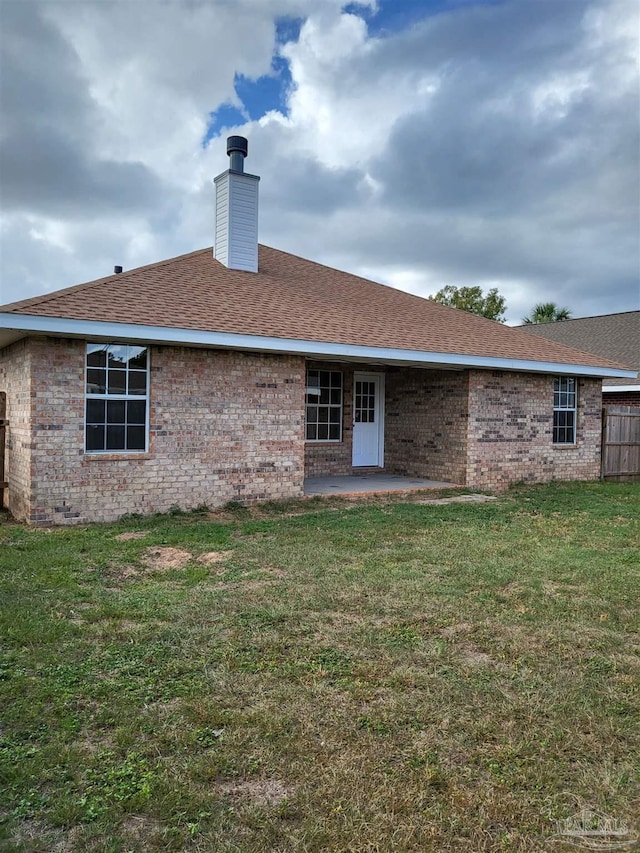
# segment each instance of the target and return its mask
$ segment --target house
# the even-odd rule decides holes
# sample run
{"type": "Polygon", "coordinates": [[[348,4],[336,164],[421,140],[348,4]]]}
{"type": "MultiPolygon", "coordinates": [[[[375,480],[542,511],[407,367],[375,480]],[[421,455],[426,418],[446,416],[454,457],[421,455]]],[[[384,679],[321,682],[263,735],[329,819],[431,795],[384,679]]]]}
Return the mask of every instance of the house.
{"type": "Polygon", "coordinates": [[[8,421],[5,460],[6,504],[15,517],[39,524],[62,523],[69,519],[113,520],[125,513],[146,513],[179,507],[301,496],[306,476],[336,475],[374,469],[489,489],[502,488],[515,481],[598,478],[600,469],[600,402],[602,378],[631,378],[634,374],[619,364],[258,244],[258,177],[243,172],[248,143],[241,137],[229,137],[230,168],[216,178],[215,250],[205,249],[0,308],[0,390],[6,393],[8,421]]]}
{"type": "MultiPolygon", "coordinates": [[[[551,341],[562,343],[633,367],[636,371],[640,371],[640,310],[567,320],[560,322],[526,325],[520,328],[551,341]]],[[[603,404],[609,405],[640,406],[640,378],[633,379],[618,377],[607,377],[603,383],[603,404]]]]}

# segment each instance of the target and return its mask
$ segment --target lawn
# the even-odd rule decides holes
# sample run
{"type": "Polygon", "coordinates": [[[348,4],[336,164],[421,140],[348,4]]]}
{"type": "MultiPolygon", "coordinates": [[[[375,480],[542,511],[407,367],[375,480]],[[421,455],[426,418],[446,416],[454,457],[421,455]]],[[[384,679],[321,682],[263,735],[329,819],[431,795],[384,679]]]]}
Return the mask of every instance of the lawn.
{"type": "Polygon", "coordinates": [[[247,853],[305,851],[558,851],[575,849],[552,839],[557,823],[588,805],[639,832],[640,672],[639,611],[640,484],[597,483],[516,489],[494,502],[437,504],[395,499],[361,503],[317,500],[278,506],[124,519],[119,524],[36,530],[0,522],[0,634],[0,848],[19,851],[203,851],[247,853]]]}

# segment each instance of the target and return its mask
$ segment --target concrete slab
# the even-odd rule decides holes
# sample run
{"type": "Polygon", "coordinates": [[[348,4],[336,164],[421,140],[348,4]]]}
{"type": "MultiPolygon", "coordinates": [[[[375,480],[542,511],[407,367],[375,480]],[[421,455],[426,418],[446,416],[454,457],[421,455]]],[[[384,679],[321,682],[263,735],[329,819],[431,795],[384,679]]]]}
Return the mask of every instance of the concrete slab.
{"type": "Polygon", "coordinates": [[[387,492],[408,492],[429,489],[456,488],[458,484],[380,473],[364,473],[351,475],[307,478],[304,484],[304,490],[305,496],[328,495],[346,496],[360,494],[383,494],[387,492]]]}

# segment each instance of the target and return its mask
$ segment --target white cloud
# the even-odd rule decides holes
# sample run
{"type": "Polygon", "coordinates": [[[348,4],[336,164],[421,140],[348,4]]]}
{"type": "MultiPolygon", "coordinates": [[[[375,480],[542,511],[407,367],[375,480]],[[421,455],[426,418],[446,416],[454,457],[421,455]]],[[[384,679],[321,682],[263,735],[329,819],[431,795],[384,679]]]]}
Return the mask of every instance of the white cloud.
{"type": "Polygon", "coordinates": [[[286,46],[282,52],[290,62],[296,87],[291,97],[289,127],[292,131],[292,143],[298,150],[308,152],[329,167],[349,167],[355,165],[365,168],[368,161],[383,148],[396,121],[401,117],[423,109],[437,86],[437,76],[427,68],[417,65],[409,69],[398,69],[385,63],[383,39],[368,37],[365,21],[352,13],[308,19],[302,29],[299,41],[286,46]]]}
{"type": "Polygon", "coordinates": [[[224,138],[201,148],[209,114],[224,102],[235,103],[234,74],[254,79],[269,72],[276,50],[289,60],[293,82],[286,116],[273,112],[238,129],[250,139],[249,169],[261,174],[261,239],[273,245],[426,295],[448,283],[498,287],[506,296],[512,319],[519,319],[536,301],[559,301],[581,314],[631,309],[638,303],[638,8],[633,0],[514,3],[465,6],[428,17],[407,29],[372,37],[362,16],[341,12],[341,0],[178,0],[174,2],[42,3],[25,1],[4,16],[3,125],[0,154],[11,168],[3,170],[2,302],[110,273],[114,263],[130,267],[211,244],[213,229],[213,176],[226,167],[224,138]],[[306,18],[298,40],[278,49],[274,20],[283,15],[306,18]]]}

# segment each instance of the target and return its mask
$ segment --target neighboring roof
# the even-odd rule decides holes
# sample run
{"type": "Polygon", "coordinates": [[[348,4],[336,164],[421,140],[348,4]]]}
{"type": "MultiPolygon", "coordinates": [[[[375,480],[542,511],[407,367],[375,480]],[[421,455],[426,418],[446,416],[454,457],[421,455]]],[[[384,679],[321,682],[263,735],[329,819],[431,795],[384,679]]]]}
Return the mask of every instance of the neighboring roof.
{"type": "Polygon", "coordinates": [[[64,334],[91,335],[109,334],[109,339],[135,337],[139,339],[268,350],[333,355],[396,357],[402,362],[414,357],[421,363],[438,363],[529,370],[559,370],[559,366],[584,366],[580,372],[591,375],[623,375],[615,361],[570,350],[560,344],[543,341],[514,328],[410,294],[260,244],[258,274],[230,269],[214,259],[210,248],[9,305],[0,306],[0,328],[64,334]]]}
{"type": "MultiPolygon", "coordinates": [[[[565,344],[630,366],[640,372],[640,311],[625,312],[574,319],[550,323],[525,325],[520,328],[545,339],[565,344]]],[[[612,378],[607,381],[607,385],[620,385],[626,388],[631,385],[637,385],[640,389],[640,379],[634,381],[623,378],[612,378]]]]}

